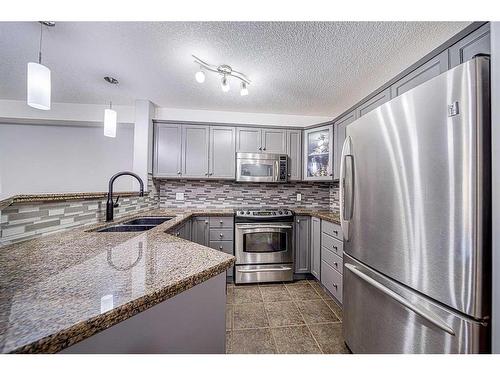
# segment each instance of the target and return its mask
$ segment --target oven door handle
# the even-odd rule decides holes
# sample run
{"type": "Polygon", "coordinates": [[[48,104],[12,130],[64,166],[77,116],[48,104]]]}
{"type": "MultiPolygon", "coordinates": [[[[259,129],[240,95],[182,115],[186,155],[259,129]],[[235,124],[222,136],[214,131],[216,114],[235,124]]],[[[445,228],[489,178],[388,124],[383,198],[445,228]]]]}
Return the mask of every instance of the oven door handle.
{"type": "Polygon", "coordinates": [[[250,269],[238,269],[237,272],[244,273],[255,273],[262,272],[281,271],[288,271],[293,269],[290,267],[278,267],[276,268],[270,268],[250,269]]]}
{"type": "Polygon", "coordinates": [[[238,229],[246,230],[249,229],[293,229],[293,226],[291,225],[242,225],[238,224],[236,225],[238,229]]]}

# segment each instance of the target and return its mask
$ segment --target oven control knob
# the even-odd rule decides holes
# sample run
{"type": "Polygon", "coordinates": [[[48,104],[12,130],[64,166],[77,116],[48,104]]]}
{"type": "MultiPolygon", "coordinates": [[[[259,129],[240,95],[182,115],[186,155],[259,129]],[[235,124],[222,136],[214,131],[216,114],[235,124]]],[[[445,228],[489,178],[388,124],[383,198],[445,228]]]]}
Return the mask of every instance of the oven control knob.
{"type": "Polygon", "coordinates": [[[246,214],[249,215],[250,215],[250,211],[247,211],[246,214]]]}
{"type": "Polygon", "coordinates": [[[279,211],[278,214],[281,215],[283,214],[283,211],[279,211]]]}

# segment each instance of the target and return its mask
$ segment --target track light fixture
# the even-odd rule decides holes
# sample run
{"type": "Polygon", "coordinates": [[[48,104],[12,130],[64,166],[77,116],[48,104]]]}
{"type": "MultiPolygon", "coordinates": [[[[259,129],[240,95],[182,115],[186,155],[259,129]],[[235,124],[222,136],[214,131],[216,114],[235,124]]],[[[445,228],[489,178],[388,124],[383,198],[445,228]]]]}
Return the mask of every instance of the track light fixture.
{"type": "Polygon", "coordinates": [[[195,75],[196,82],[203,83],[205,80],[205,72],[201,69],[219,74],[221,77],[221,88],[224,93],[230,91],[230,86],[228,78],[231,77],[235,78],[241,81],[241,88],[240,92],[241,96],[248,95],[248,87],[251,83],[250,79],[244,74],[240,72],[233,70],[230,66],[225,64],[217,66],[208,64],[194,55],[192,55],[196,64],[199,65],[200,69],[195,75]]]}

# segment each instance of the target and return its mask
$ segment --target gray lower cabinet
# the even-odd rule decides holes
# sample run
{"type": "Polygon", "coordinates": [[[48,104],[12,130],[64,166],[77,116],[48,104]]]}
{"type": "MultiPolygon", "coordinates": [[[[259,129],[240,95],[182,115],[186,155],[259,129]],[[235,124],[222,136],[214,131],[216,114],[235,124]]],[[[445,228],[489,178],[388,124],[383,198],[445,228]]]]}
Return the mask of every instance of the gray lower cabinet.
{"type": "Polygon", "coordinates": [[[302,178],[302,130],[287,130],[287,153],[289,157],[288,172],[288,179],[291,181],[300,181],[302,178]]]}
{"type": "Polygon", "coordinates": [[[192,219],[191,234],[191,239],[192,241],[205,246],[209,246],[209,217],[196,217],[192,219]]]}
{"type": "MultiPolygon", "coordinates": [[[[234,217],[224,216],[226,217],[209,217],[209,232],[208,236],[209,240],[209,247],[226,253],[234,256],[234,217]]],[[[234,267],[232,267],[227,270],[227,277],[233,277],[234,273],[234,267]]]]}
{"type": "Polygon", "coordinates": [[[242,152],[257,153],[262,151],[261,140],[261,128],[249,128],[238,127],[236,130],[236,152],[242,152]]]}
{"type": "Polygon", "coordinates": [[[234,127],[210,126],[210,144],[209,167],[208,173],[210,178],[225,179],[235,179],[235,151],[236,131],[234,127]]]}
{"type": "Polygon", "coordinates": [[[490,33],[490,24],[487,23],[453,45],[449,48],[450,66],[452,68],[471,59],[476,55],[481,54],[490,54],[491,50],[490,33]]]}
{"type": "Polygon", "coordinates": [[[192,241],[191,240],[191,220],[189,220],[173,228],[169,231],[169,233],[177,237],[192,241]]]}
{"type": "Polygon", "coordinates": [[[338,120],[334,124],[334,168],[333,166],[334,179],[336,180],[340,178],[340,167],[341,161],[342,149],[346,134],[346,127],[355,120],[355,111],[352,111],[338,120]]]}
{"type": "Polygon", "coordinates": [[[356,110],[356,118],[359,118],[376,108],[385,103],[391,99],[391,95],[390,88],[387,89],[379,93],[364,103],[359,106],[356,110]]]}
{"type": "Polygon", "coordinates": [[[311,232],[311,218],[308,216],[296,216],[295,219],[295,262],[294,260],[295,273],[311,273],[311,238],[310,240],[311,232]]]}
{"type": "Polygon", "coordinates": [[[320,281],[321,265],[321,220],[315,217],[311,217],[311,246],[310,244],[311,251],[311,273],[320,281]]]}
{"type": "Polygon", "coordinates": [[[181,176],[185,178],[204,178],[208,177],[209,132],[209,126],[191,125],[182,125],[182,154],[181,158],[182,162],[181,176]]]}
{"type": "Polygon", "coordinates": [[[391,86],[391,98],[396,97],[430,79],[448,70],[449,62],[448,51],[446,50],[425,63],[399,80],[391,86]]]}
{"type": "Polygon", "coordinates": [[[181,130],[180,125],[172,124],[156,124],[154,130],[154,166],[153,171],[155,177],[180,177],[181,173],[181,130]]]}
{"type": "Polygon", "coordinates": [[[274,153],[285,154],[286,152],[286,130],[282,129],[262,129],[262,151],[270,153],[274,153]]]}

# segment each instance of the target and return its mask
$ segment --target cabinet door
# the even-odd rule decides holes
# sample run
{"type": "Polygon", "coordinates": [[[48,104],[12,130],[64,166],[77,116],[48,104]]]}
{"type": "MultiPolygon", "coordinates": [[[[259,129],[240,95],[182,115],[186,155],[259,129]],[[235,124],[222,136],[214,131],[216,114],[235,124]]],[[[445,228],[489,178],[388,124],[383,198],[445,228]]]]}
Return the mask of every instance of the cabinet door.
{"type": "Polygon", "coordinates": [[[262,133],[261,129],[255,128],[237,128],[237,132],[236,141],[237,143],[236,148],[237,152],[247,152],[256,153],[262,151],[261,138],[261,133],[262,133]]]}
{"type": "Polygon", "coordinates": [[[287,135],[287,153],[289,157],[288,172],[288,179],[291,181],[300,181],[302,178],[302,147],[301,149],[302,131],[300,130],[288,130],[287,135]]]}
{"type": "Polygon", "coordinates": [[[311,273],[320,281],[321,257],[321,220],[317,218],[313,217],[311,220],[311,273]]]}
{"type": "Polygon", "coordinates": [[[448,70],[448,63],[449,61],[447,49],[437,56],[422,65],[407,75],[402,78],[391,86],[391,98],[398,96],[407,91],[436,76],[448,70]]]}
{"type": "Polygon", "coordinates": [[[449,48],[450,66],[452,68],[471,59],[478,54],[490,54],[491,50],[490,39],[490,24],[487,23],[449,48]]]}
{"type": "Polygon", "coordinates": [[[183,224],[182,224],[178,231],[179,233],[179,237],[180,237],[187,240],[191,240],[191,220],[190,220],[183,224]]]}
{"type": "Polygon", "coordinates": [[[356,109],[356,118],[358,118],[364,115],[383,104],[388,101],[390,100],[390,88],[387,88],[387,89],[381,92],[370,99],[366,102],[364,103],[356,109]]]}
{"type": "Polygon", "coordinates": [[[154,171],[155,177],[181,177],[181,130],[179,125],[167,124],[156,124],[155,129],[154,171]]]}
{"type": "Polygon", "coordinates": [[[331,181],[333,178],[333,128],[333,124],[321,127],[315,128],[304,131],[304,145],[303,150],[304,154],[303,165],[304,163],[303,178],[305,180],[320,181],[331,181]]]}
{"type": "Polygon", "coordinates": [[[310,273],[310,217],[306,216],[296,216],[295,230],[296,237],[295,242],[295,273],[310,273]]]}
{"type": "Polygon", "coordinates": [[[191,232],[191,240],[196,243],[206,246],[209,246],[209,221],[208,217],[196,217],[192,219],[191,232]]]}
{"type": "Polygon", "coordinates": [[[340,119],[334,123],[334,168],[333,166],[334,174],[334,179],[339,179],[340,175],[340,168],[342,149],[345,138],[346,132],[346,127],[355,120],[355,112],[353,111],[340,119]]]}
{"type": "Polygon", "coordinates": [[[209,174],[210,178],[225,179],[235,179],[235,127],[224,127],[212,126],[210,129],[210,151],[209,164],[210,162],[209,174]]]}
{"type": "Polygon", "coordinates": [[[208,177],[208,160],[209,138],[209,126],[189,125],[184,125],[182,128],[182,177],[191,178],[204,178],[208,177]]]}
{"type": "Polygon", "coordinates": [[[277,153],[286,154],[286,130],[282,129],[262,129],[262,151],[270,153],[277,153]]]}

